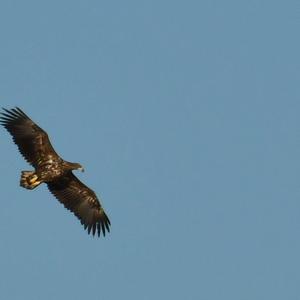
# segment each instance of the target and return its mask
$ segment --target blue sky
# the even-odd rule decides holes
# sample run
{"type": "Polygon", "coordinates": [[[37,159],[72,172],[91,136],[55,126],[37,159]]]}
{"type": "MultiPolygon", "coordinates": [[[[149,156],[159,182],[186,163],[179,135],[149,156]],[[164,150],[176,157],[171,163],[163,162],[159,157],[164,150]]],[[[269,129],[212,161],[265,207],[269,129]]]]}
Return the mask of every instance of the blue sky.
{"type": "Polygon", "coordinates": [[[107,237],[98,239],[88,236],[76,218],[62,207],[43,186],[31,192],[19,187],[20,171],[31,169],[18,153],[7,132],[2,128],[0,143],[1,150],[0,271],[0,299],[13,299],[193,299],[218,300],[299,299],[300,262],[299,115],[300,108],[299,63],[300,44],[299,40],[300,8],[296,1],[66,1],[0,1],[0,100],[3,107],[19,106],[48,133],[58,153],[66,160],[80,162],[87,172],[76,174],[98,194],[111,220],[112,230],[107,237]]]}

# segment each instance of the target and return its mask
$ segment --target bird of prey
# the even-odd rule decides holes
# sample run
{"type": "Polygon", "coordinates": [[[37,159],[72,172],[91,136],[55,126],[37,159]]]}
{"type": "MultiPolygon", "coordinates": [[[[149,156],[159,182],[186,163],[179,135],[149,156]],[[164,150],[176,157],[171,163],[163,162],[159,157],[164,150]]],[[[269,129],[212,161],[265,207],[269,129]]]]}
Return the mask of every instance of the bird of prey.
{"type": "Polygon", "coordinates": [[[63,160],[56,152],[51,144],[47,133],[34,122],[19,108],[17,107],[9,110],[4,108],[0,115],[0,124],[3,125],[12,136],[14,142],[27,162],[35,169],[31,171],[21,171],[20,185],[25,188],[31,190],[43,183],[47,184],[49,190],[67,209],[74,213],[84,227],[89,233],[100,235],[101,231],[104,236],[106,232],[110,230],[110,221],[93,190],[89,188],[84,184],[74,175],[72,171],[77,169],[83,171],[83,167],[78,163],[74,163],[63,160]]]}

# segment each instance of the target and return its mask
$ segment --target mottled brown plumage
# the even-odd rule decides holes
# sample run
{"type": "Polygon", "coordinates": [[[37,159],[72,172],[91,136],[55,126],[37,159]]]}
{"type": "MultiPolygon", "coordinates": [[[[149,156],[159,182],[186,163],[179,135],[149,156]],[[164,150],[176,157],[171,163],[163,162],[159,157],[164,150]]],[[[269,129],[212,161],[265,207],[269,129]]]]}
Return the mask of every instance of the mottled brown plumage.
{"type": "Polygon", "coordinates": [[[105,236],[106,230],[109,232],[110,222],[94,192],[79,180],[71,171],[77,169],[84,170],[80,164],[68,162],[64,160],[56,153],[49,140],[47,133],[31,120],[21,109],[16,107],[16,108],[9,110],[3,108],[4,112],[0,112],[0,122],[8,131],[12,136],[15,143],[18,147],[20,152],[23,156],[35,169],[34,171],[22,171],[20,185],[27,189],[33,189],[42,183],[46,183],[51,193],[68,209],[76,215],[87,230],[94,235],[97,233],[99,237],[101,232],[105,236]]]}

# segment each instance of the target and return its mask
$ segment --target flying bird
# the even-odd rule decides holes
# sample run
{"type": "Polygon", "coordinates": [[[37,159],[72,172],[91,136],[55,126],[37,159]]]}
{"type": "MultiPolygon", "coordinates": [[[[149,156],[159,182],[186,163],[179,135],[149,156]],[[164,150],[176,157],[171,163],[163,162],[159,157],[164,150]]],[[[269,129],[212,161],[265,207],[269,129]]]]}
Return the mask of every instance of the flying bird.
{"type": "Polygon", "coordinates": [[[96,232],[99,237],[101,232],[105,236],[106,231],[110,232],[110,221],[93,190],[92,190],[84,184],[73,174],[72,170],[79,170],[84,171],[83,167],[78,163],[74,163],[63,160],[56,152],[51,144],[47,133],[34,122],[19,108],[16,107],[10,110],[3,108],[4,111],[0,113],[0,122],[12,136],[14,142],[17,146],[24,159],[35,169],[31,171],[21,171],[20,185],[24,188],[31,190],[43,183],[47,184],[49,190],[58,200],[80,220],[85,229],[94,236],[96,232]]]}

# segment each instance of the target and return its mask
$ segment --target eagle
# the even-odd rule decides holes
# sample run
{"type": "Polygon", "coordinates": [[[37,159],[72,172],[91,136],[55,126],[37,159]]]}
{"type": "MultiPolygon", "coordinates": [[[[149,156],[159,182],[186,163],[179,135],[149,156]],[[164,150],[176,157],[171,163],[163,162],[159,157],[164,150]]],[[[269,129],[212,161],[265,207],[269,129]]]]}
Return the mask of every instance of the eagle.
{"type": "Polygon", "coordinates": [[[73,174],[73,170],[78,170],[85,171],[79,163],[75,163],[66,161],[59,156],[51,145],[48,134],[33,121],[19,108],[17,107],[9,110],[4,108],[0,115],[0,124],[4,126],[11,135],[20,152],[25,159],[35,170],[21,172],[20,186],[30,190],[34,189],[41,184],[45,183],[52,194],[69,210],[78,218],[86,230],[94,236],[96,233],[99,237],[102,231],[103,236],[110,231],[110,221],[99,201],[94,191],[88,187],[83,183],[73,174]]]}

